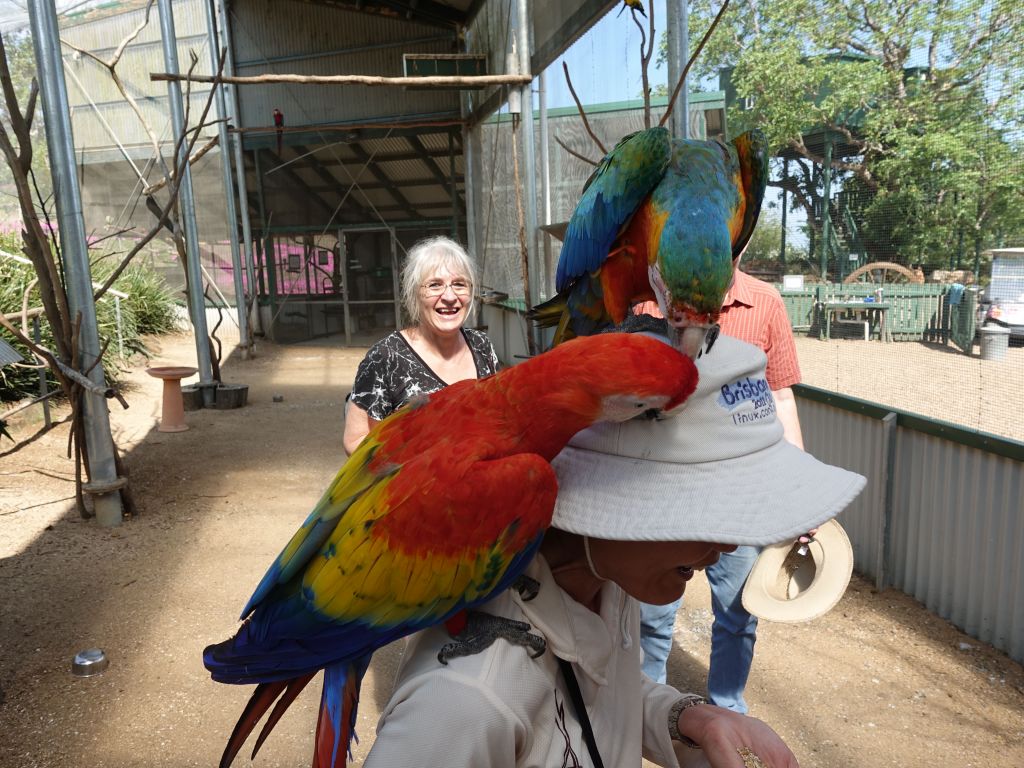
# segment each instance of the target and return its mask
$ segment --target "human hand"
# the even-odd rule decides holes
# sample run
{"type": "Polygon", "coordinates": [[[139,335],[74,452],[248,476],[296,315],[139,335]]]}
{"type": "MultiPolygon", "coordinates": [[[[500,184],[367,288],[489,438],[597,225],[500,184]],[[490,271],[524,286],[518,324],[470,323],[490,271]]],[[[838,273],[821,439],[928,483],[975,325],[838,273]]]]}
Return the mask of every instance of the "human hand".
{"type": "Polygon", "coordinates": [[[678,722],[679,732],[700,745],[711,768],[799,768],[797,759],[778,735],[767,725],[760,720],[709,704],[686,708],[681,714],[678,722]]]}
{"type": "Polygon", "coordinates": [[[802,544],[806,544],[814,541],[814,537],[817,533],[819,529],[816,528],[809,530],[806,534],[799,537],[799,542],[802,544]]]}

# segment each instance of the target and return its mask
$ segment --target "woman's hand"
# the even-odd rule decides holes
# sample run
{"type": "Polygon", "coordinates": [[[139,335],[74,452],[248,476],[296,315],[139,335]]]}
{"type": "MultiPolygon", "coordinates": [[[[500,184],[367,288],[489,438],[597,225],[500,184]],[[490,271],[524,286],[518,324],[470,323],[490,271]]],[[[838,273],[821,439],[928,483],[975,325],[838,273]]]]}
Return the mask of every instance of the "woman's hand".
{"type": "Polygon", "coordinates": [[[714,768],[798,768],[798,762],[795,756],[777,734],[768,725],[757,719],[708,704],[685,708],[679,718],[678,727],[680,732],[700,745],[709,764],[714,768]]]}

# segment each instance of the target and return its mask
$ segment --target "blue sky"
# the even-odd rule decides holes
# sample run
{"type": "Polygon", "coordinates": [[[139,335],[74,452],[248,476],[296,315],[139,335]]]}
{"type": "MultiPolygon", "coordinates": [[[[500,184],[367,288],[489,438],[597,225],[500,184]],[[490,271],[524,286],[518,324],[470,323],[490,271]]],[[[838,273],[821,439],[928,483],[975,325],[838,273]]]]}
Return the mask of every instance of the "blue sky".
{"type": "MultiPolygon", "coordinates": [[[[547,69],[548,107],[553,108],[574,105],[562,72],[562,60],[566,61],[575,88],[584,104],[626,100],[641,98],[641,70],[639,58],[640,35],[627,10],[620,15],[613,9],[547,69]]],[[[655,0],[656,35],[660,36],[666,21],[664,0],[655,0]]],[[[651,64],[650,78],[653,85],[665,82],[667,74],[664,68],[655,68],[656,52],[651,64]]]]}

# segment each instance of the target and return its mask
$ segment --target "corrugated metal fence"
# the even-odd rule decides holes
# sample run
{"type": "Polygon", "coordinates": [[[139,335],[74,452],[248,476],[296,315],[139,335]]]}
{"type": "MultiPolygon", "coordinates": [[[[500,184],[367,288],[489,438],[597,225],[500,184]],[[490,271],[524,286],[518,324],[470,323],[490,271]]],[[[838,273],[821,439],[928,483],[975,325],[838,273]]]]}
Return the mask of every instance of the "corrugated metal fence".
{"type": "Polygon", "coordinates": [[[857,571],[875,580],[879,587],[892,586],[918,599],[929,609],[971,635],[1001,649],[1020,662],[1024,656],[1024,445],[813,388],[798,385],[800,419],[807,449],[822,460],[860,472],[870,479],[864,494],[840,516],[853,544],[857,571]]]}

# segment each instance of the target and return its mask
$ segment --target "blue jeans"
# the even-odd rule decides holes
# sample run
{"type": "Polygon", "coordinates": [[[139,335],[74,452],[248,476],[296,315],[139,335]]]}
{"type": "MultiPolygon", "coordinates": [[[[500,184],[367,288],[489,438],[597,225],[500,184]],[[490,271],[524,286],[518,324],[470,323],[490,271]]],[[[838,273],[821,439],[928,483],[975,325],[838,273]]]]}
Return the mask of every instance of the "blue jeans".
{"type": "MultiPolygon", "coordinates": [[[[741,601],[742,588],[759,551],[756,547],[744,546],[731,553],[723,553],[718,563],[705,570],[711,590],[714,621],[712,628],[712,646],[708,678],[708,697],[713,704],[745,714],[748,708],[743,696],[753,657],[757,620],[743,609],[741,601]]],[[[659,682],[665,682],[668,657],[671,649],[674,623],[681,600],[665,606],[641,605],[641,645],[645,654],[643,670],[648,677],[659,682]]]]}

